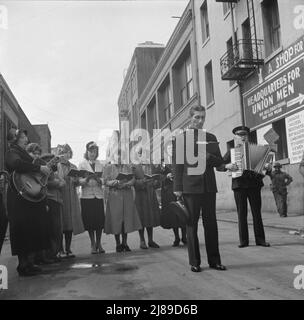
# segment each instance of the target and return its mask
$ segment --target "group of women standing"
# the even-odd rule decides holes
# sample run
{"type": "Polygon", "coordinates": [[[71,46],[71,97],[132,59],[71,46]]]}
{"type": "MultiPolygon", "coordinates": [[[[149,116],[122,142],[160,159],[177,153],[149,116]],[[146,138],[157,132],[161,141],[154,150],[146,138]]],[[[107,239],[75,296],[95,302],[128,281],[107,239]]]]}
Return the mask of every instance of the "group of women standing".
{"type": "MultiPolygon", "coordinates": [[[[43,270],[35,264],[39,260],[53,262],[60,261],[62,257],[70,258],[74,257],[71,248],[72,236],[87,231],[91,241],[91,254],[100,254],[105,252],[101,244],[102,231],[115,236],[116,252],[131,251],[127,241],[128,232],[139,231],[140,249],[159,248],[158,244],[153,240],[153,228],[160,225],[160,209],[156,194],[157,183],[149,176],[152,172],[151,166],[142,164],[133,165],[119,164],[119,159],[114,159],[104,166],[98,159],[98,147],[94,141],[87,143],[83,161],[79,164],[78,168],[70,162],[73,154],[68,144],[57,146],[57,163],[50,168],[48,161],[55,155],[41,156],[41,150],[37,144],[28,144],[27,132],[23,130],[18,130],[11,134],[10,148],[6,155],[6,167],[10,175],[14,172],[20,173],[41,174],[48,177],[47,190],[47,197],[40,201],[32,202],[22,197],[11,180],[8,190],[8,214],[12,254],[18,256],[19,264],[17,268],[19,275],[24,276],[35,275],[43,270]],[[69,175],[72,169],[87,173],[86,177],[69,175]],[[147,232],[147,243],[145,237],[145,228],[147,232]],[[40,163],[37,158],[45,160],[40,163]]],[[[181,241],[186,242],[184,233],[181,241]]],[[[176,237],[174,245],[180,240],[176,237]]]]}

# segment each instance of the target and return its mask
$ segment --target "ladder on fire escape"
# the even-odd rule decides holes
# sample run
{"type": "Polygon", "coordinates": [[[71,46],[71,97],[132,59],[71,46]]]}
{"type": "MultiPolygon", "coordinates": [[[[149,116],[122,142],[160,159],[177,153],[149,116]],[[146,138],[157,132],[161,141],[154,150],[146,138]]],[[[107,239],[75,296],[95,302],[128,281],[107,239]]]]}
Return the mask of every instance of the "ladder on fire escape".
{"type": "Polygon", "coordinates": [[[254,5],[254,0],[247,0],[247,6],[248,16],[250,28],[250,39],[253,46],[251,49],[252,49],[252,57],[256,58],[257,60],[260,58],[259,55],[259,51],[257,39],[256,23],[254,5]]]}

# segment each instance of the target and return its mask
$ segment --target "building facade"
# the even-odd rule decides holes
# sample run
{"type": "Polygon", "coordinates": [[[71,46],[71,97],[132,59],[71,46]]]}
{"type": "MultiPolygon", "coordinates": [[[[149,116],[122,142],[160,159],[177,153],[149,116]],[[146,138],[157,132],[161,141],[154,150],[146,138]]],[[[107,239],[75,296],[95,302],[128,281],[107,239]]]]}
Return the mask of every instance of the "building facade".
{"type": "Polygon", "coordinates": [[[119,121],[120,123],[119,128],[121,128],[121,120],[129,120],[129,129],[131,132],[134,128],[138,128],[140,125],[138,100],[145,87],[164,50],[164,45],[155,43],[148,41],[147,42],[140,44],[135,48],[130,64],[124,77],[123,85],[118,100],[119,121]]]}
{"type": "Polygon", "coordinates": [[[33,126],[40,137],[40,144],[42,151],[42,153],[51,153],[51,133],[49,128],[47,124],[37,124],[33,126]]]}
{"type": "Polygon", "coordinates": [[[27,130],[29,139],[31,142],[35,142],[40,144],[40,136],[36,131],[34,127],[30,122],[25,114],[19,104],[2,75],[0,73],[0,131],[1,135],[0,152],[0,169],[3,170],[4,168],[4,158],[8,147],[7,140],[7,134],[11,128],[22,128],[27,130]]]}
{"type": "MultiPolygon", "coordinates": [[[[304,8],[302,0],[190,0],[165,48],[159,61],[144,88],[136,97],[139,116],[135,126],[131,124],[130,128],[139,127],[147,130],[152,137],[154,129],[174,129],[185,128],[188,124],[188,111],[191,106],[199,103],[207,108],[206,129],[217,136],[223,155],[234,145],[232,129],[241,124],[247,125],[251,130],[250,139],[252,143],[266,144],[264,134],[272,128],[278,136],[276,159],[282,163],[284,171],[288,172],[294,179],[289,188],[288,204],[290,213],[304,213],[304,184],[303,177],[297,173],[304,149],[304,8]]],[[[217,177],[219,191],[217,205],[218,209],[231,210],[236,209],[231,186],[231,175],[218,172],[217,177]]],[[[270,180],[267,176],[264,180],[265,186],[262,190],[263,204],[263,211],[277,212],[270,188],[270,180]]]]}
{"type": "MultiPolygon", "coordinates": [[[[216,134],[220,142],[220,146],[223,153],[233,145],[233,135],[231,131],[234,127],[243,123],[251,129],[251,141],[260,144],[266,144],[264,135],[271,127],[279,135],[278,150],[275,156],[283,166],[283,170],[289,173],[295,180],[289,187],[288,205],[290,213],[304,213],[303,178],[297,173],[304,149],[304,73],[304,11],[303,0],[257,0],[227,1],[193,0],[195,16],[195,25],[197,37],[198,61],[201,95],[201,103],[207,107],[207,117],[206,121],[207,129],[216,134]]],[[[227,209],[234,209],[234,200],[230,191],[231,179],[228,175],[217,173],[217,180],[219,185],[218,208],[227,209]]],[[[263,204],[263,210],[276,212],[276,207],[269,186],[270,180],[267,176],[264,180],[265,186],[262,190],[263,204]]]]}

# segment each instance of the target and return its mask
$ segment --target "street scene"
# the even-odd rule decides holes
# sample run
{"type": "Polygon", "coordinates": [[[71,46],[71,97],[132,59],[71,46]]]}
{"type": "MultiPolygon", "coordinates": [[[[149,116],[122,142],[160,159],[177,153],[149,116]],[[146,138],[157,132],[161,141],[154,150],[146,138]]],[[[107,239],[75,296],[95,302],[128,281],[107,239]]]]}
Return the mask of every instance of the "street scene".
{"type": "MultiPolygon", "coordinates": [[[[10,290],[0,292],[0,299],[91,299],[114,300],[174,300],[218,300],[222,299],[235,300],[267,300],[271,299],[280,300],[292,299],[303,300],[303,291],[295,289],[294,282],[297,275],[293,272],[296,265],[303,265],[303,247],[304,239],[296,235],[290,235],[288,229],[274,228],[266,228],[267,238],[272,244],[272,248],[260,248],[253,245],[245,249],[239,249],[236,244],[237,224],[232,222],[219,222],[220,242],[220,249],[223,262],[227,267],[227,272],[220,273],[209,268],[206,261],[206,256],[203,240],[201,246],[203,271],[198,275],[188,271],[187,250],[184,245],[174,249],[171,245],[174,239],[173,233],[168,230],[156,229],[155,236],[161,248],[157,249],[151,249],[147,252],[140,249],[137,234],[132,234],[128,243],[133,252],[125,253],[116,253],[114,249],[114,239],[108,235],[102,243],[107,253],[102,255],[94,256],[88,254],[89,242],[83,234],[74,240],[73,251],[78,253],[75,259],[67,260],[61,263],[45,266],[42,274],[34,278],[21,278],[14,272],[16,259],[10,257],[9,246],[5,246],[3,255],[0,259],[1,264],[7,265],[9,269],[8,285],[10,290]]],[[[203,239],[202,227],[199,223],[199,237],[203,239]]],[[[225,220],[226,213],[222,213],[218,217],[225,220]]],[[[296,217],[291,218],[296,222],[296,217]]]]}
{"type": "MultiPolygon", "coordinates": [[[[0,300],[102,300],[110,302],[177,301],[222,300],[303,300],[304,287],[304,0],[204,0],[30,1],[0,1],[0,300]]],[[[141,316],[139,308],[122,309],[116,303],[105,314],[141,316]]],[[[154,315],[167,315],[179,312],[165,303],[157,307],[154,315]]],[[[196,304],[178,314],[197,315],[196,304]]]]}

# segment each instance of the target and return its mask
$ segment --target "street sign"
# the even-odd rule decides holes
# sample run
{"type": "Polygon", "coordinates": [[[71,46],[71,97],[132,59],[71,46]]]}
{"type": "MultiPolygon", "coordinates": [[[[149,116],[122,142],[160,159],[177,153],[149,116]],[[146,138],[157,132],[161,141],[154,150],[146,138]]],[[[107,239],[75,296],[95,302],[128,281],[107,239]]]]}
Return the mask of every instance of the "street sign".
{"type": "Polygon", "coordinates": [[[304,150],[304,110],[301,111],[296,113],[286,118],[286,131],[288,151],[290,162],[292,164],[301,162],[304,150]]]}
{"type": "Polygon", "coordinates": [[[246,126],[253,129],[263,126],[280,118],[287,114],[291,114],[304,107],[304,57],[301,57],[282,69],[274,76],[264,82],[256,88],[244,94],[244,109],[246,126]]]}

